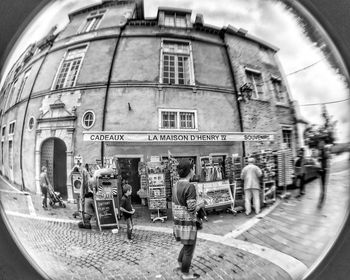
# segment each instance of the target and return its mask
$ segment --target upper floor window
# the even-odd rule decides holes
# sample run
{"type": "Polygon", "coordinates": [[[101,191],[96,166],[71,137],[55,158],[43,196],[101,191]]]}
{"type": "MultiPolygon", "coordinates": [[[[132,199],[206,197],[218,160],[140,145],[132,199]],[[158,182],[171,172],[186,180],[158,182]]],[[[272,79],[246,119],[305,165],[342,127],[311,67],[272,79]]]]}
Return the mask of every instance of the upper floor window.
{"type": "Polygon", "coordinates": [[[14,134],[15,128],[15,121],[14,121],[10,123],[9,126],[9,133],[8,131],[9,135],[10,135],[14,134]]]}
{"type": "Polygon", "coordinates": [[[283,129],[282,127],[282,138],[283,144],[284,142],[287,148],[292,148],[292,129],[288,127],[284,127],[283,129]]]}
{"type": "Polygon", "coordinates": [[[89,111],[85,112],[82,118],[82,124],[84,128],[88,129],[92,127],[95,121],[95,115],[93,111],[89,111]]]}
{"type": "Polygon", "coordinates": [[[6,126],[3,126],[1,132],[1,136],[4,137],[6,133],[6,126]]]}
{"type": "Polygon", "coordinates": [[[31,116],[28,122],[28,130],[31,131],[33,130],[35,123],[35,117],[31,116]]]}
{"type": "Polygon", "coordinates": [[[21,82],[19,90],[17,95],[16,102],[16,103],[20,101],[23,90],[28,78],[30,73],[30,69],[26,71],[21,82]]]}
{"type": "Polygon", "coordinates": [[[189,42],[175,41],[171,41],[166,40],[162,41],[161,70],[160,79],[161,79],[160,83],[172,84],[189,85],[194,84],[193,63],[192,61],[191,46],[189,42]]]}
{"type": "Polygon", "coordinates": [[[7,98],[5,106],[5,109],[9,109],[7,108],[11,107],[11,103],[17,87],[17,84],[18,80],[16,79],[13,83],[8,95],[7,98]]]}
{"type": "Polygon", "coordinates": [[[62,62],[58,72],[56,78],[53,89],[59,89],[63,88],[72,87],[75,85],[76,81],[80,68],[81,64],[87,48],[87,46],[77,48],[68,50],[62,62]]]}
{"type": "Polygon", "coordinates": [[[259,71],[246,68],[246,74],[248,82],[249,83],[252,85],[252,98],[259,99],[259,95],[264,93],[263,90],[263,82],[261,72],[259,71]]]}
{"type": "Polygon", "coordinates": [[[86,21],[79,32],[80,33],[88,32],[97,29],[98,26],[102,18],[102,15],[100,15],[98,16],[90,17],[86,19],[86,21]]]}
{"type": "Polygon", "coordinates": [[[271,80],[273,89],[275,96],[277,102],[279,103],[283,103],[285,102],[285,98],[284,91],[282,89],[282,84],[280,79],[276,78],[272,78],[271,80]]]}
{"type": "Polygon", "coordinates": [[[164,24],[165,26],[176,27],[186,27],[186,17],[184,14],[170,13],[165,13],[164,18],[164,24]]]}
{"type": "Polygon", "coordinates": [[[160,110],[160,129],[176,129],[193,130],[197,128],[197,122],[196,111],[190,110],[162,110],[164,109],[160,110]]]}

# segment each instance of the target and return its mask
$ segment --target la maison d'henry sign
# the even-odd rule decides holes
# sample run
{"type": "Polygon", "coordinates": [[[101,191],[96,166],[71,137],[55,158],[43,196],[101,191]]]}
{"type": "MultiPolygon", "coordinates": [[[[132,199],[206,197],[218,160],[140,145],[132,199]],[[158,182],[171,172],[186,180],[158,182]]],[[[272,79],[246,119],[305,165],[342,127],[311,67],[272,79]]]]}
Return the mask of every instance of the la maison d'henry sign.
{"type": "Polygon", "coordinates": [[[140,143],[174,142],[226,142],[249,141],[274,141],[274,133],[258,132],[253,133],[231,132],[220,132],[216,133],[202,132],[173,133],[163,132],[112,132],[90,131],[83,131],[83,141],[112,142],[120,142],[129,143],[133,142],[140,143]]]}

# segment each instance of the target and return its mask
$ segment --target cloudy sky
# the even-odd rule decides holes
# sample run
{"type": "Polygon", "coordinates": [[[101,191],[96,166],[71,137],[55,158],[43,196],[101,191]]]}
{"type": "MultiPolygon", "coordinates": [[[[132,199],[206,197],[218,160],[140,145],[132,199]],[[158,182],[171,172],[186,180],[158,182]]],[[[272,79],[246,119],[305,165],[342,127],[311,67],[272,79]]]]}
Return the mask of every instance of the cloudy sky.
{"type": "MultiPolygon", "coordinates": [[[[164,6],[191,9],[193,21],[197,13],[203,14],[205,23],[219,27],[231,25],[236,28],[248,29],[248,33],[264,40],[279,48],[278,56],[287,78],[292,98],[298,101],[302,116],[311,123],[320,124],[321,105],[305,106],[303,105],[331,102],[347,99],[349,94],[344,78],[331,67],[323,53],[306,37],[295,16],[286,9],[283,3],[271,0],[144,0],[145,18],[156,17],[158,6],[164,6]]],[[[24,50],[28,44],[41,38],[54,25],[58,25],[58,29],[62,29],[68,22],[67,13],[78,8],[102,2],[98,0],[57,0],[51,2],[33,21],[26,29],[13,51],[13,58],[24,50]]],[[[326,104],[329,113],[337,123],[337,138],[338,142],[348,141],[350,137],[348,112],[349,106],[349,101],[326,104]]],[[[13,59],[8,61],[8,65],[12,65],[13,59]]],[[[6,74],[6,67],[2,71],[6,74]]]]}

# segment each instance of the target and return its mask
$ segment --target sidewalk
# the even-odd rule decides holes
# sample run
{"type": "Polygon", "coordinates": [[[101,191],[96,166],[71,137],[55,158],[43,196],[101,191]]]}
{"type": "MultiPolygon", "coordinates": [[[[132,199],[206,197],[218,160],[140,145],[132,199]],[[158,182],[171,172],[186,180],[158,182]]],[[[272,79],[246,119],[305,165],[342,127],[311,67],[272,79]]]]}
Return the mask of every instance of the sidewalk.
{"type": "MultiPolygon", "coordinates": [[[[301,279],[308,269],[312,269],[335,240],[348,213],[349,197],[349,161],[337,162],[329,178],[327,199],[321,210],[317,208],[319,193],[319,179],[306,185],[306,195],[299,199],[295,198],[297,190],[292,191],[291,199],[279,201],[269,208],[265,208],[261,215],[247,217],[243,214],[234,215],[223,213],[209,215],[209,222],[204,224],[204,229],[198,233],[199,240],[194,259],[194,269],[203,275],[202,279],[232,279],[234,274],[234,279],[301,279]]],[[[80,279],[179,279],[172,276],[171,271],[179,246],[172,240],[172,221],[150,223],[149,214],[137,209],[135,219],[135,244],[132,249],[123,243],[125,239],[124,221],[120,220],[121,228],[119,234],[113,234],[108,229],[101,232],[94,226],[92,230],[82,230],[77,228],[78,219],[74,219],[72,214],[76,209],[76,204],[67,204],[67,208],[58,207],[46,211],[42,209],[40,196],[32,196],[33,207],[35,214],[30,210],[30,203],[27,196],[11,193],[3,193],[7,213],[18,235],[29,251],[37,257],[39,263],[43,265],[48,273],[57,276],[64,272],[71,277],[75,275],[80,279]],[[120,278],[109,278],[104,262],[92,269],[84,253],[80,258],[78,254],[85,251],[87,247],[94,251],[94,255],[102,257],[109,265],[113,275],[127,265],[139,273],[140,278],[134,278],[126,275],[120,278]],[[90,277],[100,270],[97,278],[82,278],[74,272],[75,263],[68,264],[57,257],[70,255],[75,255],[74,259],[85,272],[89,271],[90,277]],[[115,252],[130,252],[130,259],[139,264],[114,263],[120,261],[120,254],[115,252]],[[57,267],[53,270],[45,260],[56,261],[57,267]],[[49,245],[38,245],[36,240],[45,240],[49,245]],[[155,269],[155,264],[160,264],[165,267],[155,269]],[[32,217],[30,225],[26,225],[28,217],[32,217]],[[45,230],[50,233],[50,237],[44,235],[45,230]],[[145,256],[150,262],[144,261],[145,256]],[[56,249],[47,249],[52,246],[56,249]],[[47,256],[48,251],[53,252],[47,256]],[[32,234],[26,234],[32,230],[32,234]]]]}

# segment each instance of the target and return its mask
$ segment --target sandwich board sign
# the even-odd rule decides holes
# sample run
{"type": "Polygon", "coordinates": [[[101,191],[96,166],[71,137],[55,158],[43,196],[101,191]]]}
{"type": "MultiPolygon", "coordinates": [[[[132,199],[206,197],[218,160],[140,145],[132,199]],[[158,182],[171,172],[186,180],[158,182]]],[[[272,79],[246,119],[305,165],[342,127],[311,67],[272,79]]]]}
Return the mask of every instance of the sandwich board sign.
{"type": "Polygon", "coordinates": [[[114,228],[118,228],[118,222],[116,210],[116,206],[114,201],[113,194],[114,187],[113,187],[111,182],[107,180],[98,180],[97,190],[94,190],[94,203],[97,223],[100,230],[104,227],[114,228]]]}

